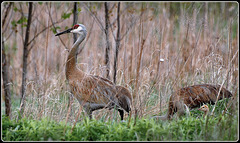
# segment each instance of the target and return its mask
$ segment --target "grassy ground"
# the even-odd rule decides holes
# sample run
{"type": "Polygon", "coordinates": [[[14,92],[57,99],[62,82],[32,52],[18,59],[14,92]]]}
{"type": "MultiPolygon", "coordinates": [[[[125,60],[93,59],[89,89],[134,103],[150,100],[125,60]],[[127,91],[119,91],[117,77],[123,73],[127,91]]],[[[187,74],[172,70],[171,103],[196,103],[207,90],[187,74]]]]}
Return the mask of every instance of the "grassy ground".
{"type": "MultiPolygon", "coordinates": [[[[123,122],[119,122],[119,115],[114,120],[108,119],[107,121],[102,118],[98,120],[94,119],[90,120],[83,115],[81,115],[83,119],[75,125],[68,123],[66,124],[65,120],[57,122],[46,117],[42,118],[39,120],[26,118],[26,117],[17,122],[14,120],[10,120],[4,116],[2,118],[2,139],[5,141],[43,141],[41,140],[50,141],[91,141],[235,141],[239,139],[238,120],[238,115],[235,109],[229,107],[225,115],[222,114],[223,110],[225,109],[229,102],[228,100],[221,100],[217,105],[213,116],[209,116],[203,117],[199,110],[192,110],[190,115],[179,118],[175,117],[172,121],[160,121],[149,118],[135,118],[133,116],[129,122],[129,117],[123,122]]],[[[213,107],[214,106],[209,105],[211,112],[213,107]]]]}

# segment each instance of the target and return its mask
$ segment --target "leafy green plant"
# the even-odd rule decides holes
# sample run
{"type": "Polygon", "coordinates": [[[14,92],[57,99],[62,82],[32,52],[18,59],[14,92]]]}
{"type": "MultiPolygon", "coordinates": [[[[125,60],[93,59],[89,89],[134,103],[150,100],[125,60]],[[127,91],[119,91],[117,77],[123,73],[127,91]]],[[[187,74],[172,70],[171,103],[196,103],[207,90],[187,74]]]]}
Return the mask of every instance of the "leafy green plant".
{"type": "Polygon", "coordinates": [[[184,117],[180,119],[174,119],[171,121],[156,121],[152,119],[138,119],[134,126],[134,120],[131,121],[129,127],[127,122],[123,122],[109,121],[106,122],[97,120],[90,120],[87,118],[76,124],[72,131],[72,126],[68,124],[65,128],[64,122],[57,123],[54,121],[50,121],[46,119],[38,120],[28,120],[24,118],[18,122],[12,121],[8,118],[4,116],[2,117],[3,121],[2,127],[3,131],[3,141],[30,141],[53,140],[76,141],[193,141],[200,140],[204,141],[208,140],[217,141],[215,140],[224,141],[230,140],[232,141],[237,140],[238,136],[238,117],[236,116],[231,117],[227,115],[224,115],[222,120],[218,123],[219,116],[210,116],[205,118],[201,117],[197,117],[192,116],[188,117],[184,117]],[[64,127],[66,131],[64,135],[64,127]]]}

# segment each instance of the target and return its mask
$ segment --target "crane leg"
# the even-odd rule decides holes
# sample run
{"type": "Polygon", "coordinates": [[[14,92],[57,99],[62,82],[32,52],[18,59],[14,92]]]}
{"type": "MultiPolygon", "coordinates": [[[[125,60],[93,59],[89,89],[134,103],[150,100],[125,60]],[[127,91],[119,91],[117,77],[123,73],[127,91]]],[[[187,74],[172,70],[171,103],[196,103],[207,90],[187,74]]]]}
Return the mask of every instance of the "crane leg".
{"type": "Polygon", "coordinates": [[[94,111],[88,110],[89,111],[85,110],[90,120],[91,118],[92,120],[92,112],[94,111]]]}
{"type": "Polygon", "coordinates": [[[88,102],[83,105],[84,109],[88,115],[91,120],[92,118],[92,112],[95,110],[101,109],[105,107],[105,106],[106,105],[102,104],[91,103],[88,102]]]}
{"type": "Polygon", "coordinates": [[[124,112],[122,109],[118,109],[118,110],[120,114],[121,120],[123,120],[124,112]]]}

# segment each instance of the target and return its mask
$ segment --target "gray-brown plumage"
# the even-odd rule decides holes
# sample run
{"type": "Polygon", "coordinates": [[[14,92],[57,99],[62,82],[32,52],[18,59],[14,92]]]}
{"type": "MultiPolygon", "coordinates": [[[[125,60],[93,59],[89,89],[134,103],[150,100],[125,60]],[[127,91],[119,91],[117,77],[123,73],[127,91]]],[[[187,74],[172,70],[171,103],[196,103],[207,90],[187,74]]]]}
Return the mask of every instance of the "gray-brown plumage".
{"type": "MultiPolygon", "coordinates": [[[[183,88],[182,88],[171,95],[169,100],[168,109],[167,113],[165,115],[161,116],[154,116],[153,118],[164,120],[168,120],[172,118],[175,113],[178,113],[179,116],[185,114],[186,108],[192,109],[200,106],[207,103],[214,104],[216,102],[218,94],[219,91],[221,86],[219,85],[203,84],[199,84],[201,85],[195,85],[183,88]]],[[[228,98],[232,97],[232,96],[231,92],[226,89],[223,87],[222,87],[220,92],[218,100],[220,100],[224,98],[228,98]]]]}
{"type": "Polygon", "coordinates": [[[131,95],[127,88],[121,86],[117,86],[107,79],[103,78],[103,77],[86,74],[86,73],[76,67],[77,57],[77,53],[79,49],[79,46],[85,38],[87,34],[87,31],[84,25],[80,24],[76,24],[71,28],[63,32],[56,34],[56,36],[66,33],[77,33],[79,36],[77,40],[74,44],[69,53],[66,64],[66,77],[69,83],[72,92],[75,97],[84,108],[91,119],[92,117],[92,112],[99,109],[106,108],[110,110],[115,107],[117,108],[121,116],[121,120],[123,120],[123,110],[129,113],[131,102],[131,95]]]}

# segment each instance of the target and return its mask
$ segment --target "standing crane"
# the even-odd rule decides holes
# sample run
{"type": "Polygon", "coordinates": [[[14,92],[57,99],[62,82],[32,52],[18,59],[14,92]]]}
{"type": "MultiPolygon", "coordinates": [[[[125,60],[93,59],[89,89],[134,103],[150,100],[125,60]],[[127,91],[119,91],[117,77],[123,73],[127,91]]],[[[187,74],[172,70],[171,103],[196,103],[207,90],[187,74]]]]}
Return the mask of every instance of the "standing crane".
{"type": "Polygon", "coordinates": [[[132,99],[131,95],[128,89],[122,86],[118,86],[109,80],[105,78],[98,76],[88,74],[83,71],[76,66],[78,50],[79,50],[79,46],[85,38],[87,34],[87,31],[84,25],[80,24],[77,24],[72,27],[62,32],[56,34],[55,36],[57,36],[68,33],[75,33],[79,35],[78,39],[73,45],[67,57],[65,73],[69,84],[72,92],[74,96],[79,102],[83,107],[85,111],[88,115],[91,120],[92,118],[92,112],[96,110],[106,108],[110,110],[116,107],[120,114],[122,121],[124,114],[124,109],[128,114],[131,109],[130,107],[132,99]]]}

